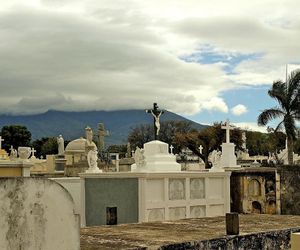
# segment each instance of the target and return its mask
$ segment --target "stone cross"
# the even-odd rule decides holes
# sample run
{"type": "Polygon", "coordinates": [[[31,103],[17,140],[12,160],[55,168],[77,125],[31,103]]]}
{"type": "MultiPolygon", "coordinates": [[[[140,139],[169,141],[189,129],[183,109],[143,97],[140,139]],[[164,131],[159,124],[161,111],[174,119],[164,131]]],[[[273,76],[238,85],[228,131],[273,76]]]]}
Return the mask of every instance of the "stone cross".
{"type": "Polygon", "coordinates": [[[232,126],[231,128],[228,118],[225,123],[225,126],[221,126],[221,128],[226,130],[226,143],[230,143],[230,130],[232,130],[232,126]]]}
{"type": "Polygon", "coordinates": [[[31,149],[32,155],[32,157],[35,157],[35,153],[38,152],[33,148],[31,149]]]}
{"type": "Polygon", "coordinates": [[[201,144],[198,149],[199,149],[200,154],[202,154],[203,146],[201,144]]]}
{"type": "Polygon", "coordinates": [[[170,147],[171,154],[173,154],[173,150],[174,148],[172,144],[170,147]]]}
{"type": "Polygon", "coordinates": [[[98,134],[97,132],[98,138],[98,147],[100,152],[104,152],[105,146],[105,137],[109,135],[108,131],[105,130],[104,123],[98,123],[98,134]]]}
{"type": "Polygon", "coordinates": [[[4,140],[4,138],[3,140],[1,135],[0,137],[0,149],[2,149],[2,143],[4,140]]]}
{"type": "Polygon", "coordinates": [[[147,109],[146,112],[152,114],[152,115],[154,119],[154,138],[156,141],[160,130],[160,117],[164,112],[163,110],[159,110],[159,108],[157,104],[158,103],[153,103],[153,109],[147,109]]]}

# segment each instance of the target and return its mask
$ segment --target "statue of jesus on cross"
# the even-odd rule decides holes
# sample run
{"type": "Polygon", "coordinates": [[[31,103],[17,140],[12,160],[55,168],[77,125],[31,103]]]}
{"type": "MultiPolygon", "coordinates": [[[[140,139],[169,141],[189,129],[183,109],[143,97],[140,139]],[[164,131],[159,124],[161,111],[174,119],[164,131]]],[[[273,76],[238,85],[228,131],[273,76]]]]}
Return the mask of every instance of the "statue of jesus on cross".
{"type": "Polygon", "coordinates": [[[164,112],[163,110],[159,110],[157,103],[153,103],[153,109],[147,110],[146,111],[147,113],[151,113],[154,119],[154,137],[156,141],[160,130],[160,117],[164,112]]]}

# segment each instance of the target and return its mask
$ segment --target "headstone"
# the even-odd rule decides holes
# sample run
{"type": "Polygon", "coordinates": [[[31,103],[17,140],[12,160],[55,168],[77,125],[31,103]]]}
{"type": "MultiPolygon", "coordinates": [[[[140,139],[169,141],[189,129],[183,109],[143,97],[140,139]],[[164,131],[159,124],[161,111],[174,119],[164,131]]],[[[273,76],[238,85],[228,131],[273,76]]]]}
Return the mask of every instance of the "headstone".
{"type": "Polygon", "coordinates": [[[173,145],[170,146],[170,150],[171,152],[169,153],[173,154],[173,149],[174,149],[173,145]]]}
{"type": "Polygon", "coordinates": [[[201,144],[198,149],[199,149],[200,154],[202,154],[203,148],[203,146],[201,144]]]}
{"type": "Polygon", "coordinates": [[[220,166],[224,168],[236,168],[241,166],[237,165],[237,160],[235,154],[235,147],[234,143],[230,143],[230,130],[234,129],[230,126],[229,120],[227,119],[225,123],[225,126],[221,126],[222,129],[226,129],[226,142],[221,144],[222,149],[222,153],[221,157],[220,166]]]}

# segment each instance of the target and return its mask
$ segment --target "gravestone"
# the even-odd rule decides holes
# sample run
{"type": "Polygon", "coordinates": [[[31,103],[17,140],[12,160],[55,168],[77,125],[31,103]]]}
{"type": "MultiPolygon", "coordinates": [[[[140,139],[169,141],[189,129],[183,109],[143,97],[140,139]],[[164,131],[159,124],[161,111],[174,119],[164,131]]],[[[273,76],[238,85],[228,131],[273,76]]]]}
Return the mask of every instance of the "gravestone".
{"type": "Polygon", "coordinates": [[[222,149],[222,153],[220,163],[220,167],[225,168],[232,168],[241,167],[237,165],[237,160],[235,154],[235,144],[230,142],[230,130],[234,129],[233,128],[230,124],[228,118],[225,123],[225,125],[221,126],[221,128],[226,130],[226,142],[221,144],[222,149]]]}

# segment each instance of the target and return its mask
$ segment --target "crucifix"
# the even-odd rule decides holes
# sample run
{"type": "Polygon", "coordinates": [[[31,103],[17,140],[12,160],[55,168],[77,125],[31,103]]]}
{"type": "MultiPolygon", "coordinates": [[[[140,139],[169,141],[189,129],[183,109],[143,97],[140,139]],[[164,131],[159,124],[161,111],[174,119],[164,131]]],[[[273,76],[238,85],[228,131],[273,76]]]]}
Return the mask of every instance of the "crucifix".
{"type": "Polygon", "coordinates": [[[173,154],[173,150],[174,148],[172,144],[170,147],[171,154],[173,154]]]}
{"type": "Polygon", "coordinates": [[[203,146],[201,144],[198,149],[199,149],[200,154],[202,154],[203,146]]]}
{"type": "Polygon", "coordinates": [[[226,130],[226,143],[230,143],[230,130],[234,129],[230,125],[228,118],[225,123],[225,126],[221,126],[221,128],[226,130]]]}
{"type": "Polygon", "coordinates": [[[4,138],[3,140],[1,135],[0,137],[0,149],[2,149],[2,143],[4,140],[4,138]]]}
{"type": "Polygon", "coordinates": [[[146,112],[152,114],[152,115],[154,119],[154,138],[156,141],[160,130],[160,117],[164,112],[163,110],[159,110],[159,108],[157,104],[158,103],[153,103],[153,109],[147,109],[146,112]]]}

